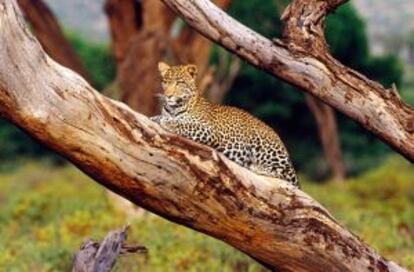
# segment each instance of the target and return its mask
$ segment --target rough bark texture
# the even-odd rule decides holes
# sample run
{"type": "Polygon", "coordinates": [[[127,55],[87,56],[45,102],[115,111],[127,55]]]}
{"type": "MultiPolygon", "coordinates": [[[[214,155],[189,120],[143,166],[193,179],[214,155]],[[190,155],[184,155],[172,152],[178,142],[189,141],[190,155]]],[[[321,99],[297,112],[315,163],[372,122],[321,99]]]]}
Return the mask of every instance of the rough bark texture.
{"type": "Polygon", "coordinates": [[[15,0],[0,0],[0,114],[25,130],[30,134],[67,158],[99,183],[144,208],[168,219],[224,241],[256,259],[270,268],[287,271],[406,271],[397,265],[384,259],[357,237],[337,223],[323,207],[303,192],[280,180],[259,176],[233,163],[211,149],[180,137],[166,133],[161,128],[144,116],[133,111],[123,104],[106,98],[90,87],[86,81],[72,71],[61,66],[47,56],[25,25],[15,0]]]}
{"type": "Polygon", "coordinates": [[[339,63],[329,53],[323,34],[323,27],[325,16],[331,11],[344,2],[344,0],[294,0],[285,11],[282,18],[286,22],[285,41],[275,39],[271,41],[241,24],[216,7],[213,3],[207,0],[161,0],[176,12],[189,24],[207,37],[233,52],[252,64],[274,75],[299,87],[345,114],[375,134],[408,159],[414,162],[414,109],[403,102],[400,98],[395,88],[388,89],[339,63]]]}
{"type": "Polygon", "coordinates": [[[338,133],[337,124],[334,110],[328,105],[320,101],[308,94],[305,94],[305,101],[313,115],[318,128],[318,134],[321,142],[324,155],[326,161],[330,167],[334,180],[339,182],[344,180],[346,175],[346,171],[340,146],[340,141],[338,133]]]}
{"type": "MultiPolygon", "coordinates": [[[[342,154],[339,134],[337,126],[336,114],[333,108],[309,94],[305,94],[305,100],[308,107],[315,120],[316,125],[325,160],[331,171],[331,177],[337,182],[343,182],[346,176],[346,169],[342,154]]],[[[275,3],[279,12],[278,16],[282,16],[281,12],[286,9],[288,3],[285,1],[277,0],[275,3]]]]}
{"type": "Polygon", "coordinates": [[[27,19],[30,23],[33,31],[47,53],[55,60],[61,64],[75,71],[81,75],[86,79],[89,80],[89,75],[81,60],[65,37],[55,17],[44,1],[40,0],[18,0],[19,5],[22,9],[27,19]]]}
{"type": "Polygon", "coordinates": [[[120,255],[128,253],[146,254],[147,250],[144,246],[136,245],[126,245],[127,233],[128,228],[127,226],[121,229],[109,232],[102,242],[100,243],[96,241],[89,239],[82,244],[80,251],[76,254],[73,265],[72,272],[107,272],[111,271],[120,255]]]}

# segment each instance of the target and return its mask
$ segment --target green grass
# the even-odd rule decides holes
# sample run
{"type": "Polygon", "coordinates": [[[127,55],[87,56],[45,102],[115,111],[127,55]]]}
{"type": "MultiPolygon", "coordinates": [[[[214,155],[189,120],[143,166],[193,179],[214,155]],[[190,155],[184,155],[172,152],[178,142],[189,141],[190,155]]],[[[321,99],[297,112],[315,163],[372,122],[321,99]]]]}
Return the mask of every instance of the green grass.
{"type": "MultiPolygon", "coordinates": [[[[136,256],[122,257],[116,267],[115,271],[265,271],[262,267],[246,256],[221,242],[149,214],[131,220],[111,205],[103,188],[92,181],[73,167],[69,166],[58,168],[39,162],[28,162],[9,171],[0,171],[0,271],[68,271],[71,266],[73,254],[87,237],[101,239],[109,230],[121,227],[129,221],[131,227],[128,241],[146,245],[150,251],[148,256],[136,256]]],[[[321,202],[341,222],[388,258],[410,268],[414,268],[414,167],[401,159],[392,158],[384,165],[343,185],[332,183],[321,185],[304,181],[304,190],[321,202]]]]}

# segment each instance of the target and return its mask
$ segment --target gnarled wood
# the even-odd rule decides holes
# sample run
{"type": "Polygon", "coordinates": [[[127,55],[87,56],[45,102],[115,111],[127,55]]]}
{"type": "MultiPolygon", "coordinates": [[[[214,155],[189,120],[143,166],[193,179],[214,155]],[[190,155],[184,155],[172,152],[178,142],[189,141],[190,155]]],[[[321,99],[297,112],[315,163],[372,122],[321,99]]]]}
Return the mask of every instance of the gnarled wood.
{"type": "Polygon", "coordinates": [[[73,265],[72,272],[107,272],[111,271],[120,255],[128,253],[145,254],[149,251],[144,246],[138,245],[126,245],[128,226],[126,226],[119,230],[114,230],[109,232],[101,243],[93,240],[89,239],[82,244],[79,252],[76,253],[73,265]]]}
{"type": "Polygon", "coordinates": [[[233,163],[211,149],[180,137],[166,133],[161,128],[144,116],[134,112],[122,103],[108,99],[91,88],[86,81],[70,70],[61,66],[47,56],[25,25],[15,0],[0,0],[0,114],[25,130],[31,135],[60,153],[101,184],[137,204],[163,217],[224,241],[256,259],[270,268],[282,271],[406,271],[395,264],[386,260],[335,221],[323,207],[303,192],[280,180],[259,176],[233,163]]]}
{"type": "Polygon", "coordinates": [[[281,19],[286,20],[285,41],[275,40],[271,41],[241,24],[219,9],[210,0],[162,0],[183,18],[186,22],[208,38],[220,44],[255,66],[297,86],[335,108],[365,127],[408,159],[414,162],[414,109],[403,102],[398,95],[395,88],[388,90],[379,84],[368,79],[357,72],[342,65],[329,54],[323,35],[323,24],[325,16],[345,0],[294,0],[284,13],[281,19]]]}

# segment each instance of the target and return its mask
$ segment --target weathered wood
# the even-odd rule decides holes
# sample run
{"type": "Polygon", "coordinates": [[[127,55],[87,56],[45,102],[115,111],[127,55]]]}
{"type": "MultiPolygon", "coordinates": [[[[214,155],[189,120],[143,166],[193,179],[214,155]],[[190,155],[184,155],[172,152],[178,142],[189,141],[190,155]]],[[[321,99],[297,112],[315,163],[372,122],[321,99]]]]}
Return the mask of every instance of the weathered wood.
{"type": "Polygon", "coordinates": [[[407,105],[400,98],[395,88],[388,89],[358,73],[342,65],[330,55],[323,34],[323,24],[325,16],[346,0],[294,0],[284,12],[282,19],[286,21],[285,40],[269,40],[238,22],[217,7],[210,0],[161,0],[182,17],[188,24],[210,39],[218,43],[247,61],[251,64],[297,86],[333,107],[359,123],[414,163],[414,108],[407,105]]]}
{"type": "Polygon", "coordinates": [[[120,255],[128,253],[132,253],[147,254],[147,249],[143,246],[132,246],[126,245],[128,226],[126,226],[122,229],[109,232],[101,243],[89,239],[83,243],[79,251],[75,256],[72,272],[107,272],[111,271],[120,255]]]}
{"type": "Polygon", "coordinates": [[[25,130],[31,135],[70,160],[87,174],[104,186],[144,208],[163,217],[221,240],[248,254],[268,267],[282,271],[406,271],[397,265],[384,259],[356,236],[338,224],[326,210],[308,195],[284,181],[257,175],[237,165],[212,149],[166,132],[146,117],[133,111],[122,103],[108,99],[91,88],[89,84],[78,75],[49,58],[27,28],[15,0],[0,0],[0,114],[25,130]]]}

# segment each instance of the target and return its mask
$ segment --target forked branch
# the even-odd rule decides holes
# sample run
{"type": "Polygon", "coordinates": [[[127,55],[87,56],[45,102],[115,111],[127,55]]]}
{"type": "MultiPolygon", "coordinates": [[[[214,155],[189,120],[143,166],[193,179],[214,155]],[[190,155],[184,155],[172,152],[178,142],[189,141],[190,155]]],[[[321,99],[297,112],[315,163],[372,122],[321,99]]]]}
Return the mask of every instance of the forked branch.
{"type": "Polygon", "coordinates": [[[330,55],[326,44],[323,32],[324,19],[327,14],[346,1],[342,0],[294,0],[288,7],[281,18],[286,21],[285,37],[283,41],[278,39],[270,40],[241,24],[219,9],[209,0],[161,0],[182,17],[186,22],[205,36],[233,52],[253,65],[297,86],[335,108],[362,125],[411,161],[414,162],[414,108],[407,105],[402,101],[394,88],[388,89],[353,70],[342,65],[330,55]]]}

